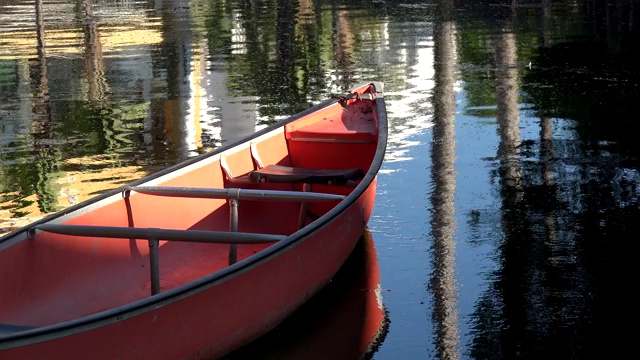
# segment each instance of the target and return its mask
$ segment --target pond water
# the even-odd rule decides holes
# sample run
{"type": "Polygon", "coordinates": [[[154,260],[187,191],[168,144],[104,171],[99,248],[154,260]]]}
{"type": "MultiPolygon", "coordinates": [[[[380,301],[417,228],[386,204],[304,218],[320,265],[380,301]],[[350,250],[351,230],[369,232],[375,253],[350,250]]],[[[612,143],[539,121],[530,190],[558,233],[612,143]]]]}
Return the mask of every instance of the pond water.
{"type": "MultiPolygon", "coordinates": [[[[376,264],[387,318],[376,345],[363,356],[376,359],[550,359],[615,358],[634,350],[629,329],[634,327],[632,285],[637,273],[632,257],[640,228],[640,179],[635,105],[640,98],[639,35],[639,1],[458,1],[176,0],[162,1],[78,0],[0,0],[0,227],[3,233],[100,193],[243,136],[367,80],[383,81],[391,130],[387,154],[379,179],[378,195],[364,253],[374,258],[354,264],[376,264]]],[[[349,318],[345,296],[325,295],[313,308],[231,358],[341,358],[335,342],[323,342],[324,334],[356,331],[336,319],[333,328],[302,336],[317,312],[349,318]]],[[[371,272],[372,266],[351,265],[350,272],[371,272]]],[[[346,281],[339,295],[362,285],[346,281]]],[[[367,316],[357,311],[352,318],[367,316]]]]}

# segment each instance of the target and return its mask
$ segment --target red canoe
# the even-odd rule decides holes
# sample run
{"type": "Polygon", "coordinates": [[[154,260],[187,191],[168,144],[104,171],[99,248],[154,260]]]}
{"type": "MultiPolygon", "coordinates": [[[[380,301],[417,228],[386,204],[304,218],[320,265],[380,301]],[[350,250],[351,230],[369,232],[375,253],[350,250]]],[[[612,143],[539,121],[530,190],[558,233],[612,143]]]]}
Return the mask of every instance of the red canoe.
{"type": "Polygon", "coordinates": [[[238,142],[220,148],[53,215],[0,238],[0,359],[57,358],[159,359],[164,358],[217,358],[229,353],[273,329],[329,282],[350,254],[367,225],[375,199],[377,174],[383,160],[387,136],[386,112],[381,83],[366,83],[238,142]]]}

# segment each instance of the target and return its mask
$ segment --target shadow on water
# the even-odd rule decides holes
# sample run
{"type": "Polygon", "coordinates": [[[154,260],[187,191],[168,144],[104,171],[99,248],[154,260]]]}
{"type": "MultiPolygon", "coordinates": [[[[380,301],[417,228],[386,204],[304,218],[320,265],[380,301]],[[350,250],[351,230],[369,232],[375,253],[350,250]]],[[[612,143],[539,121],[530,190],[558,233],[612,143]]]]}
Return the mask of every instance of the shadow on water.
{"type": "Polygon", "coordinates": [[[351,255],[330,283],[307,303],[274,330],[264,336],[224,358],[228,360],[253,359],[370,359],[384,340],[389,325],[380,287],[380,277],[374,240],[370,231],[366,230],[351,255]]]}

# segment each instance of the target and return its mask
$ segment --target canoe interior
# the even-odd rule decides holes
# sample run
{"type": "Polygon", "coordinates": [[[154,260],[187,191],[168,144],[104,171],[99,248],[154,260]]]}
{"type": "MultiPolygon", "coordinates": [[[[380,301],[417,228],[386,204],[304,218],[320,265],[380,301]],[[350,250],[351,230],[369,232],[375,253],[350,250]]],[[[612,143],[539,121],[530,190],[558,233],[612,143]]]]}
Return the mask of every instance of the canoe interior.
{"type": "MultiPolygon", "coordinates": [[[[0,252],[0,324],[43,326],[71,320],[124,305],[150,296],[149,244],[147,240],[69,236],[40,231],[28,239],[25,232],[12,235],[26,237],[0,252]]],[[[336,103],[252,139],[254,148],[247,142],[188,165],[139,185],[227,188],[237,187],[259,189],[302,190],[300,183],[259,183],[233,182],[222,169],[219,159],[223,156],[232,177],[240,177],[255,169],[255,151],[263,163],[306,168],[325,169],[369,168],[377,146],[377,120],[371,100],[361,100],[346,108],[336,103]]],[[[204,199],[158,196],[132,192],[128,199],[117,193],[51,221],[59,224],[94,225],[126,227],[229,231],[230,219],[228,202],[223,199],[204,199]]],[[[161,241],[159,249],[160,289],[165,292],[229,266],[229,244],[161,241]]],[[[298,218],[300,204],[295,202],[240,201],[238,231],[250,233],[290,235],[299,229],[298,218]]],[[[337,201],[310,204],[306,222],[310,223],[336,205],[337,201]]],[[[238,262],[274,244],[242,244],[237,246],[238,262]]],[[[347,195],[354,188],[345,186],[313,185],[312,191],[347,195]]]]}

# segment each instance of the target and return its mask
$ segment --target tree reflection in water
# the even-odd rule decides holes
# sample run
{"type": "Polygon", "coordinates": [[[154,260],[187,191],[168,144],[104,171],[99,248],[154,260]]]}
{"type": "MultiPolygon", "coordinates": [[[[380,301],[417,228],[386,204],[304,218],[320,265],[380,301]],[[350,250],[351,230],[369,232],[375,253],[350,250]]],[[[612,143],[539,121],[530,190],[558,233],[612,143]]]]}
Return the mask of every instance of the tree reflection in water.
{"type": "MultiPolygon", "coordinates": [[[[59,150],[54,141],[54,127],[52,121],[50,102],[45,35],[43,0],[35,0],[35,11],[37,42],[37,60],[34,68],[36,89],[33,98],[33,120],[31,134],[33,143],[34,165],[32,176],[36,178],[34,190],[37,197],[37,205],[41,212],[46,213],[58,210],[58,195],[59,187],[55,182],[59,175],[59,150]]],[[[27,197],[31,194],[27,193],[21,196],[27,197]]]]}
{"type": "Polygon", "coordinates": [[[431,247],[432,267],[429,289],[433,296],[433,309],[432,316],[435,327],[434,342],[438,359],[455,360],[460,358],[460,342],[458,325],[459,317],[455,269],[455,254],[456,246],[454,236],[456,231],[455,210],[456,176],[455,164],[456,156],[455,123],[455,72],[456,66],[454,44],[455,27],[452,21],[452,6],[449,1],[439,1],[437,9],[438,17],[434,26],[434,60],[435,80],[433,98],[434,113],[433,118],[433,139],[431,147],[432,168],[431,172],[433,185],[431,191],[432,217],[431,224],[433,243],[431,247]]]}

